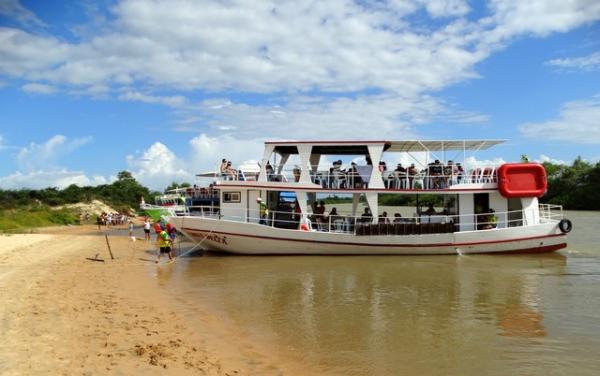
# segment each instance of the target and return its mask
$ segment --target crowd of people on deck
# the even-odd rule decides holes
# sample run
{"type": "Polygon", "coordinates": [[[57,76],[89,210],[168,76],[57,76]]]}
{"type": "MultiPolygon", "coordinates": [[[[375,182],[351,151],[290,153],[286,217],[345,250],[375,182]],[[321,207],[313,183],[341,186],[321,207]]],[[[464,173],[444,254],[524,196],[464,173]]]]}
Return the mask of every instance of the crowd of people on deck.
{"type": "MultiPolygon", "coordinates": [[[[461,163],[455,163],[451,160],[444,164],[436,160],[420,171],[413,163],[406,167],[399,162],[393,170],[389,169],[385,161],[381,161],[377,164],[385,186],[389,189],[445,189],[453,184],[460,183],[465,177],[465,171],[461,163]]],[[[342,160],[334,161],[327,174],[315,174],[312,181],[326,188],[347,189],[355,189],[368,188],[371,171],[373,167],[370,158],[366,157],[366,166],[360,166],[352,161],[347,169],[342,169],[342,160]]]]}
{"type": "MultiPolygon", "coordinates": [[[[467,173],[462,164],[449,160],[445,163],[437,159],[420,169],[413,163],[407,166],[400,162],[390,169],[385,161],[378,162],[377,167],[381,174],[384,185],[388,189],[446,189],[456,184],[467,181],[467,173]]],[[[367,156],[364,165],[359,165],[353,160],[346,168],[342,168],[343,164],[342,160],[333,161],[331,167],[325,171],[310,171],[312,183],[320,184],[323,188],[344,189],[361,189],[368,188],[373,166],[371,159],[367,156]]],[[[268,160],[265,166],[267,181],[287,181],[300,182],[301,168],[297,165],[293,167],[291,176],[286,176],[281,172],[276,173],[275,169],[268,160]]],[[[219,167],[219,176],[226,180],[246,180],[242,171],[235,168],[230,160],[223,158],[219,167]]],[[[485,176],[493,173],[493,169],[475,169],[470,173],[474,174],[482,172],[484,176],[491,180],[491,176],[485,176]]],[[[253,173],[249,180],[257,178],[253,173]]]]}

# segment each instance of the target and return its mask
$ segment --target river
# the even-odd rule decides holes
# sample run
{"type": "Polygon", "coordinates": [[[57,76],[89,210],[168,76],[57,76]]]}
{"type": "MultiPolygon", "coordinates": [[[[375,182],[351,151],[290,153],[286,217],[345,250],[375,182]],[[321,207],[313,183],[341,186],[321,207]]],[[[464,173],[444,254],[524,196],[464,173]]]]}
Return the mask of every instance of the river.
{"type": "Polygon", "coordinates": [[[597,375],[600,368],[600,212],[566,212],[565,216],[574,222],[574,230],[569,236],[567,250],[544,255],[394,256],[283,257],[215,256],[184,257],[177,262],[166,280],[158,274],[160,285],[175,295],[191,325],[201,330],[203,322],[194,322],[194,311],[208,308],[235,327],[260,351],[266,352],[308,374],[381,375],[413,374],[522,375],[597,375]]]}

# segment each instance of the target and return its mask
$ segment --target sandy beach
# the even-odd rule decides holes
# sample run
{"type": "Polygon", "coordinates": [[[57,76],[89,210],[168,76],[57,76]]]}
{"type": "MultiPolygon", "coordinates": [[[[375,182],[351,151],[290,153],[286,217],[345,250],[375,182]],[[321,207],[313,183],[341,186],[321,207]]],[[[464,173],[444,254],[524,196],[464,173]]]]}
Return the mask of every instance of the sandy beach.
{"type": "Polygon", "coordinates": [[[110,243],[115,259],[111,261],[103,233],[97,231],[93,225],[50,229],[43,234],[1,235],[0,260],[0,375],[44,374],[196,374],[219,375],[258,374],[283,374],[279,364],[256,350],[254,345],[245,340],[243,334],[206,310],[198,313],[204,324],[202,330],[191,331],[178,311],[178,302],[168,292],[161,288],[157,274],[171,266],[154,264],[154,244],[139,240],[134,242],[125,236],[110,236],[110,243]],[[106,262],[96,262],[85,259],[97,255],[106,262]]]}

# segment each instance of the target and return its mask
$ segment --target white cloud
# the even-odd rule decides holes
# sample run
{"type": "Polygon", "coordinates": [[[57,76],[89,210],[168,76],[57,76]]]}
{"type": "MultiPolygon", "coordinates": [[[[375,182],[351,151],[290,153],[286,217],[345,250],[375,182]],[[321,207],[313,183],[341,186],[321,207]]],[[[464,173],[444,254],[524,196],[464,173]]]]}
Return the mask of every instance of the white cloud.
{"type": "Polygon", "coordinates": [[[19,0],[2,0],[0,3],[0,15],[15,19],[22,24],[28,26],[45,26],[45,24],[32,12],[24,7],[20,4],[19,0]]]}
{"type": "Polygon", "coordinates": [[[554,32],[565,32],[584,24],[600,19],[600,2],[593,0],[530,0],[526,1],[518,0],[491,0],[489,6],[492,12],[492,20],[498,25],[492,33],[495,38],[505,38],[517,35],[530,33],[535,35],[544,36],[554,32]]]}
{"type": "Polygon", "coordinates": [[[29,83],[27,84],[26,84],[21,87],[23,91],[30,93],[41,94],[52,94],[56,92],[56,88],[50,85],[35,83],[29,83]]]}
{"type": "Polygon", "coordinates": [[[133,175],[138,181],[155,189],[163,189],[173,181],[181,182],[185,181],[189,182],[193,180],[194,175],[190,173],[183,168],[184,164],[167,146],[159,142],[156,142],[144,151],[135,155],[128,155],[126,158],[127,163],[133,175]]]}
{"type": "Polygon", "coordinates": [[[566,161],[552,158],[544,154],[541,154],[539,158],[540,159],[535,160],[536,162],[541,163],[548,162],[554,164],[565,165],[569,164],[566,161]]]}
{"type": "Polygon", "coordinates": [[[565,103],[561,108],[558,118],[544,122],[538,123],[528,123],[520,125],[519,129],[522,134],[527,137],[539,140],[555,140],[585,144],[600,144],[600,95],[597,95],[588,100],[573,101],[565,103]]]}
{"type": "Polygon", "coordinates": [[[591,71],[600,69],[600,52],[596,52],[586,56],[582,57],[559,59],[553,59],[545,63],[551,66],[568,70],[580,70],[591,71]]]}
{"type": "Polygon", "coordinates": [[[180,107],[186,104],[187,102],[186,98],[182,96],[157,96],[144,94],[139,92],[132,91],[128,91],[118,96],[118,99],[125,101],[138,101],[146,103],[161,104],[171,107],[180,107]]]}
{"type": "Polygon", "coordinates": [[[109,180],[101,176],[87,176],[84,172],[78,171],[70,171],[66,169],[59,169],[55,170],[45,171],[40,170],[32,171],[25,173],[18,171],[9,175],[0,177],[0,186],[4,189],[19,189],[23,188],[36,189],[40,189],[50,187],[64,188],[72,184],[76,184],[80,186],[96,185],[109,183],[109,180]]]}
{"type": "Polygon", "coordinates": [[[499,166],[507,162],[502,158],[498,157],[491,159],[480,160],[473,156],[467,156],[464,161],[463,164],[466,170],[475,168],[480,167],[499,166]]]}
{"type": "Polygon", "coordinates": [[[77,138],[70,140],[66,137],[62,135],[55,135],[42,144],[32,142],[28,146],[21,148],[17,156],[17,164],[23,169],[30,171],[35,171],[39,169],[57,168],[55,165],[60,158],[67,155],[77,149],[90,142],[93,138],[89,137],[77,138]]]}

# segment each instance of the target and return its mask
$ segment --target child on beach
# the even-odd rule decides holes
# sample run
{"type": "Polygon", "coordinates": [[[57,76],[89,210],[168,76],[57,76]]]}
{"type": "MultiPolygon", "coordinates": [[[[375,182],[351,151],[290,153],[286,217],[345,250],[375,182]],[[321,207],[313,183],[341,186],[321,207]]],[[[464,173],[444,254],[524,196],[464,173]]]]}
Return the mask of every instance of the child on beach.
{"type": "Polygon", "coordinates": [[[145,240],[150,241],[151,239],[150,232],[151,228],[151,224],[149,219],[150,218],[146,217],[144,222],[144,226],[145,240]]]}
{"type": "Polygon", "coordinates": [[[169,261],[172,261],[173,259],[171,252],[172,251],[171,246],[172,248],[172,241],[168,234],[166,230],[162,230],[159,234],[159,254],[158,252],[156,263],[159,263],[160,258],[163,253],[167,254],[169,258],[169,261]]]}
{"type": "Polygon", "coordinates": [[[129,235],[130,239],[131,238],[133,237],[133,233],[134,225],[132,220],[130,218],[128,221],[129,235]]]}

